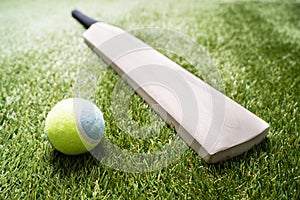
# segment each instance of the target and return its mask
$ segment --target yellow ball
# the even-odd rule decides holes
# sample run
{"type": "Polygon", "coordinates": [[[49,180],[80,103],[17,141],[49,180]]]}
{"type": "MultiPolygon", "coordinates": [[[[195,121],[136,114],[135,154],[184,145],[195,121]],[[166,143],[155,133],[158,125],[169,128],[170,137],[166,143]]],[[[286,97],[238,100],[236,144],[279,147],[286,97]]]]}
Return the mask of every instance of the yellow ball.
{"type": "Polygon", "coordinates": [[[67,155],[76,155],[84,153],[92,149],[99,143],[104,131],[105,123],[101,111],[91,102],[87,100],[80,98],[71,98],[60,101],[56,104],[47,115],[45,127],[45,131],[51,144],[59,151],[67,155]]]}

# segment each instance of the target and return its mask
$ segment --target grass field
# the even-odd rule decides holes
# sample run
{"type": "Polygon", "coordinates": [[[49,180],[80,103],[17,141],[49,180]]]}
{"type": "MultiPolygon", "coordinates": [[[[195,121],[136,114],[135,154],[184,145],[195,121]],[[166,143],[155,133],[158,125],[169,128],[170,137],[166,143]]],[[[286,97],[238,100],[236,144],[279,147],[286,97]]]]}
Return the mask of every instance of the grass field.
{"type": "MultiPolygon", "coordinates": [[[[276,199],[300,199],[300,150],[299,120],[300,78],[300,1],[294,1],[235,1],[133,1],[109,0],[97,1],[32,1],[22,0],[14,1],[2,0],[0,4],[0,175],[0,199],[85,199],[89,198],[104,199],[276,199]],[[217,164],[206,164],[190,148],[177,160],[163,169],[145,173],[128,173],[116,170],[102,164],[89,154],[75,157],[68,157],[54,151],[44,134],[45,119],[50,109],[60,100],[72,97],[78,69],[84,65],[91,51],[84,43],[82,38],[83,28],[69,15],[73,8],[78,8],[89,15],[110,23],[118,25],[127,30],[144,27],[159,27],[176,31],[186,35],[205,47],[216,64],[221,75],[224,86],[224,93],[269,123],[270,127],[269,135],[265,141],[248,152],[231,160],[217,164]]],[[[168,138],[175,136],[173,128],[168,126],[164,127],[163,136],[152,137],[153,142],[131,140],[116,124],[110,109],[110,93],[119,77],[110,69],[99,85],[95,101],[104,114],[107,125],[104,135],[121,147],[140,152],[156,149],[167,143],[168,138]]],[[[150,109],[140,98],[134,95],[132,107],[133,113],[146,112],[150,109]]],[[[146,123],[147,119],[137,116],[138,123],[146,123]]],[[[180,59],[175,60],[180,63],[180,59]]]]}

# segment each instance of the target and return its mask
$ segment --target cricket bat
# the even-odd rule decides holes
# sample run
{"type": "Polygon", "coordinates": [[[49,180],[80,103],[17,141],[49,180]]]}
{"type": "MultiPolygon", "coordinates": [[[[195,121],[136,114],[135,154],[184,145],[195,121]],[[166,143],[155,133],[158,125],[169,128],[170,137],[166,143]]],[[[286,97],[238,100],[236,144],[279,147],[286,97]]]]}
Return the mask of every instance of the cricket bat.
{"type": "Polygon", "coordinates": [[[269,126],[266,122],[189,72],[165,56],[121,28],[98,21],[88,17],[77,10],[72,10],[72,16],[77,20],[87,29],[83,36],[86,44],[124,79],[163,119],[174,126],[181,138],[208,163],[215,163],[223,161],[246,152],[265,138],[268,132],[269,126]]]}

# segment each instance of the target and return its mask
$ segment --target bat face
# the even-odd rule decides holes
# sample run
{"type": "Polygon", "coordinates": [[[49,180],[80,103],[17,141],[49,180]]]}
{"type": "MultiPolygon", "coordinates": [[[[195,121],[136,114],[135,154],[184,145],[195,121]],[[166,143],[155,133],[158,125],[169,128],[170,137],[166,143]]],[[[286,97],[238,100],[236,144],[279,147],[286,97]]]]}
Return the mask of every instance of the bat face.
{"type": "Polygon", "coordinates": [[[165,120],[175,126],[177,132],[189,146],[193,148],[203,159],[210,163],[219,162],[240,154],[250,149],[251,147],[260,142],[266,137],[269,125],[264,121],[229,98],[178,65],[151,47],[120,28],[103,23],[98,22],[93,24],[84,34],[85,42],[130,85],[149,105],[157,105],[153,108],[165,120]]]}

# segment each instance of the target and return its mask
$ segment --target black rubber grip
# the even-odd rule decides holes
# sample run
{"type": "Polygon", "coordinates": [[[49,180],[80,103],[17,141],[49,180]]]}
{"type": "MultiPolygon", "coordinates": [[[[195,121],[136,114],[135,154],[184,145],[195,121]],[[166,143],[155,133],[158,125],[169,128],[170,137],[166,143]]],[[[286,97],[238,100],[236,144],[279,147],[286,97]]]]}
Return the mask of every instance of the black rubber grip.
{"type": "Polygon", "coordinates": [[[87,29],[93,24],[97,22],[98,22],[98,21],[85,15],[79,11],[75,9],[75,10],[72,11],[72,16],[81,24],[87,29]]]}

